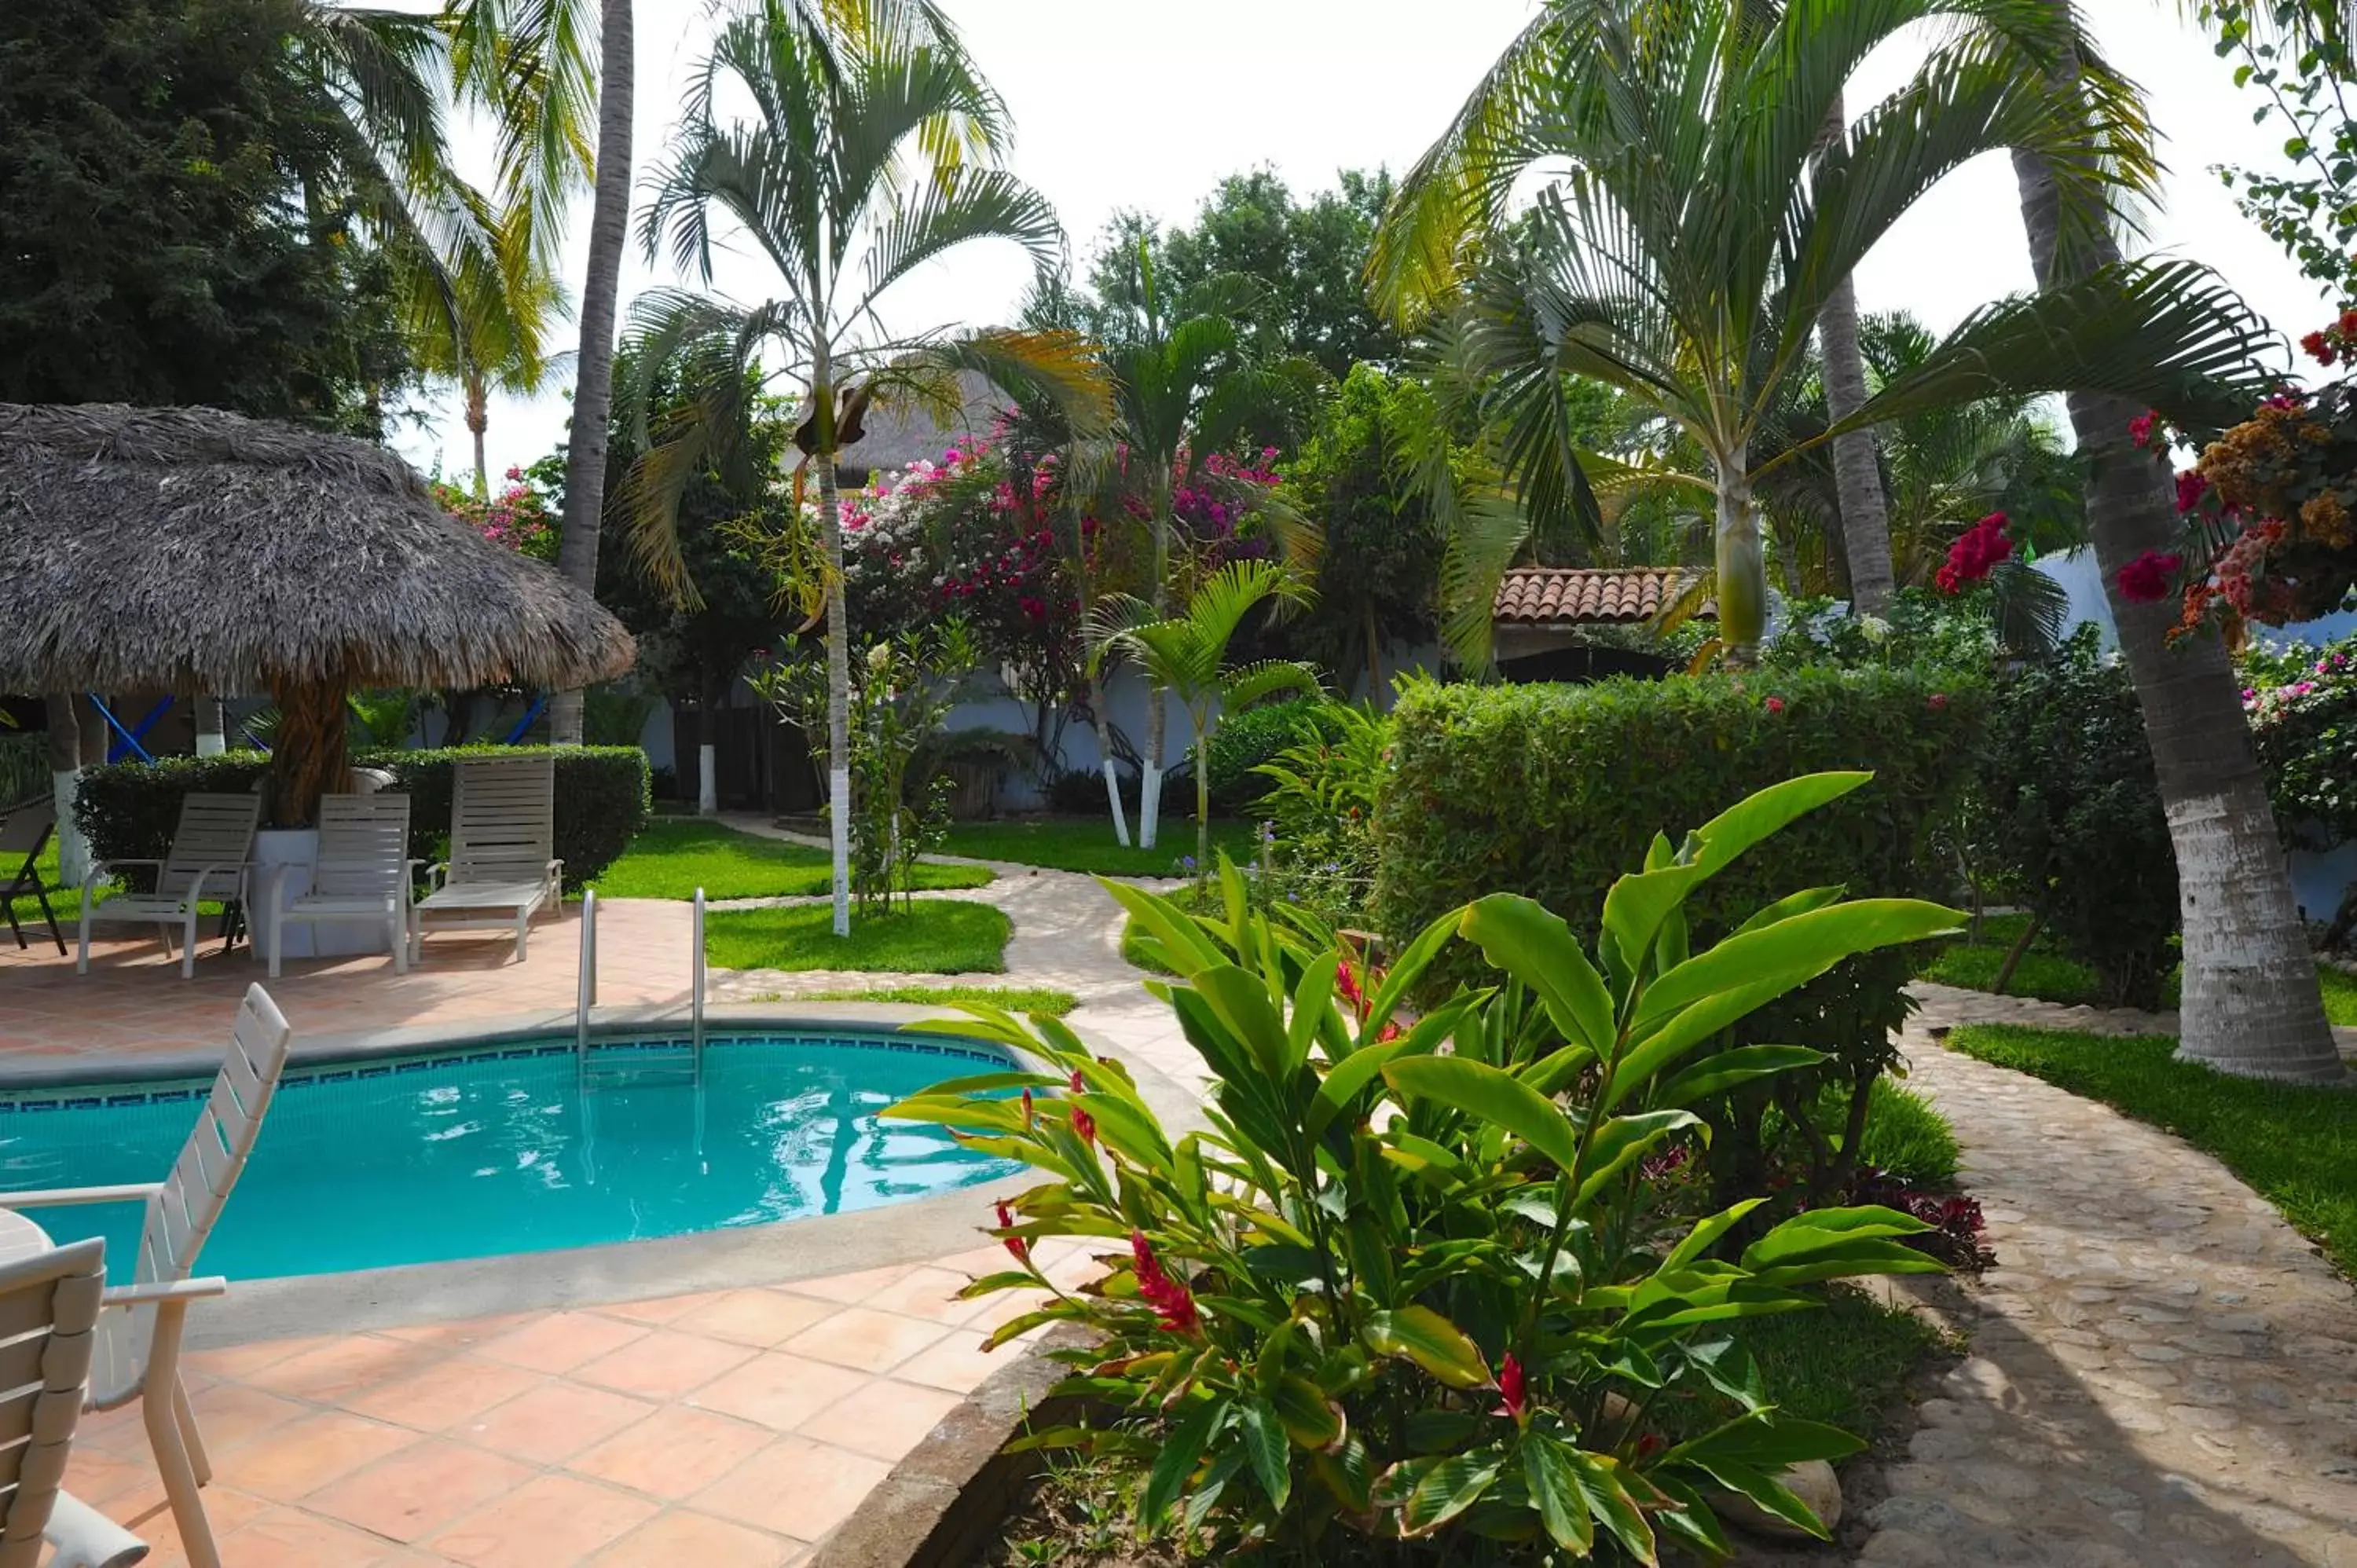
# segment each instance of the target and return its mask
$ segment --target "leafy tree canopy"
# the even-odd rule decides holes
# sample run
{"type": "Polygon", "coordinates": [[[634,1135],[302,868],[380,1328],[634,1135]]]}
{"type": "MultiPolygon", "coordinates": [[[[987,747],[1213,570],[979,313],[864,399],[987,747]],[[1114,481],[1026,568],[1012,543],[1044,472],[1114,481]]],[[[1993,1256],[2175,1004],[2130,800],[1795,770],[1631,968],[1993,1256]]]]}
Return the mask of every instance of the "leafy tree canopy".
{"type": "Polygon", "coordinates": [[[48,0],[0,9],[0,210],[8,216],[0,257],[0,399],[30,402],[116,401],[145,404],[199,403],[371,435],[381,434],[383,396],[407,379],[408,368],[382,255],[355,239],[351,132],[289,49],[301,16],[295,0],[48,0]]]}

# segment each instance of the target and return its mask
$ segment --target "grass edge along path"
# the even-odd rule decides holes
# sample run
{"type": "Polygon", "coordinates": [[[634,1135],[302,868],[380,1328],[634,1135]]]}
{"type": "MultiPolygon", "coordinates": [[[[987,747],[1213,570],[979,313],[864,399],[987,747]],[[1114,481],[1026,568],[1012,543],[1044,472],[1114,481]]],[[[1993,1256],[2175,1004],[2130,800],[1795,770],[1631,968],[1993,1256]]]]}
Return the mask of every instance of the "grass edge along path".
{"type": "MultiPolygon", "coordinates": [[[[1192,822],[1168,818],[1161,826],[1156,849],[1124,848],[1115,841],[1110,818],[1055,816],[954,822],[939,849],[940,854],[1080,873],[1124,876],[1165,877],[1185,875],[1181,865],[1195,854],[1197,837],[1192,822]]],[[[1241,864],[1255,853],[1257,827],[1248,821],[1215,820],[1211,827],[1213,854],[1223,851],[1241,864]]]]}
{"type": "Polygon", "coordinates": [[[980,901],[918,898],[904,913],[898,905],[890,914],[855,914],[849,937],[838,939],[833,934],[831,904],[710,912],[706,919],[706,960],[715,968],[953,974],[1005,972],[1004,950],[1014,928],[1005,912],[980,901]]]}
{"type": "Polygon", "coordinates": [[[1038,1015],[1063,1017],[1080,1006],[1080,997],[1069,992],[1048,987],[907,984],[813,992],[788,998],[777,993],[758,1000],[802,1002],[836,1001],[920,1005],[952,1009],[963,1003],[986,1004],[1023,1016],[1038,1015]]]}
{"type": "MultiPolygon", "coordinates": [[[[831,856],[826,850],[748,833],[705,818],[657,817],[650,821],[624,853],[591,884],[601,898],[689,899],[699,886],[710,899],[823,895],[832,890],[831,856]]],[[[918,892],[981,886],[995,881],[995,874],[985,867],[920,864],[914,871],[918,892]]]]}
{"type": "MultiPolygon", "coordinates": [[[[2357,1090],[2301,1087],[2230,1077],[2173,1057],[2177,1042],[2166,1036],[2107,1036],[2013,1026],[1960,1026],[1946,1037],[1949,1047],[1980,1060],[2024,1072],[2175,1135],[2220,1161],[2239,1179],[2276,1207],[2292,1226],[2319,1245],[2341,1274],[2357,1279],[2357,1090]]],[[[2133,1179],[2133,1173],[2114,1173],[2115,1179],[2133,1179]]]]}

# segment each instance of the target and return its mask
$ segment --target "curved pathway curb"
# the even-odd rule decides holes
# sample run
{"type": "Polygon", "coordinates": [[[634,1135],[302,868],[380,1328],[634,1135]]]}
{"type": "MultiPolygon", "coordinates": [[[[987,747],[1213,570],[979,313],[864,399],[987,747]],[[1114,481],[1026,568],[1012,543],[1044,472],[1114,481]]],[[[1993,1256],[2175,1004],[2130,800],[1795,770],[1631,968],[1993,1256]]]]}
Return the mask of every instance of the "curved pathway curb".
{"type": "MultiPolygon", "coordinates": [[[[1938,1045],[1943,997],[1902,1037],[1917,1087],[1951,1120],[1964,1154],[1961,1182],[1982,1201],[1999,1265],[1975,1292],[1969,1355],[1926,1403],[1907,1460],[1884,1471],[1890,1494],[1867,1512],[1875,1530],[1859,1561],[1889,1568],[1961,1568],[1991,1563],[2077,1568],[2357,1568],[2357,1311],[2350,1288],[2275,1211],[2214,1160],[2170,1136],[2026,1075],[1982,1063],[1938,1045]]],[[[2112,1033],[2148,1032],[2142,1020],[2118,1020],[2112,1033]]]]}

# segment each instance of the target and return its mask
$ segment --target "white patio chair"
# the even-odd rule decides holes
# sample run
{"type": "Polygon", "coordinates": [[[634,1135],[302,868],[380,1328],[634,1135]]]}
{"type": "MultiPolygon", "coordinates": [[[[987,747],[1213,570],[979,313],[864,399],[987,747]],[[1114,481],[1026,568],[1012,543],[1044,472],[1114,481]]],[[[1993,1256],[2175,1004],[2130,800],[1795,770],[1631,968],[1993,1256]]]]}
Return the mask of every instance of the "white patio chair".
{"type": "Polygon", "coordinates": [[[411,811],[411,798],[403,794],[327,794],[320,801],[317,850],[309,891],[290,899],[285,894],[285,869],[271,878],[267,930],[270,949],[268,973],[273,980],[282,975],[283,928],[286,923],[357,922],[378,925],[387,932],[395,973],[406,973],[413,904],[412,861],[406,854],[411,811]]]}
{"type": "Polygon", "coordinates": [[[530,918],[544,905],[560,899],[562,862],[554,857],[554,760],[545,755],[524,758],[466,760],[457,764],[453,800],[450,859],[428,868],[429,892],[414,908],[411,960],[421,961],[426,916],[457,915],[437,924],[436,929],[513,929],[516,960],[525,958],[530,918]]]}
{"type": "Polygon", "coordinates": [[[83,881],[77,973],[88,973],[91,929],[93,923],[135,923],[158,926],[168,957],[174,926],[183,930],[182,977],[192,978],[199,905],[205,898],[242,904],[246,897],[249,861],[261,811],[261,799],[253,794],[192,793],[185,797],[168,854],[162,860],[142,858],[93,863],[83,881]],[[156,866],[155,888],[149,893],[122,892],[100,898],[100,884],[131,866],[156,866]]]}
{"type": "Polygon", "coordinates": [[[83,1406],[103,1282],[103,1240],[94,1238],[0,1265],[0,1432],[8,1439],[0,1448],[0,1568],[36,1568],[47,1542],[57,1549],[50,1568],[130,1568],[148,1556],[146,1544],[61,1490],[70,1442],[83,1406]]]}
{"type": "Polygon", "coordinates": [[[193,1267],[250,1155],[284,1069],[293,1032],[268,993],[258,983],[248,988],[221,1069],[169,1174],[159,1183],[0,1193],[0,1207],[16,1208],[145,1199],[146,1207],[133,1283],[105,1292],[97,1329],[86,1408],[104,1411],[139,1400],[145,1429],[191,1568],[219,1568],[220,1561],[199,1490],[210,1477],[210,1466],[178,1368],[185,1312],[192,1301],[226,1293],[225,1279],[190,1277],[193,1267]]]}

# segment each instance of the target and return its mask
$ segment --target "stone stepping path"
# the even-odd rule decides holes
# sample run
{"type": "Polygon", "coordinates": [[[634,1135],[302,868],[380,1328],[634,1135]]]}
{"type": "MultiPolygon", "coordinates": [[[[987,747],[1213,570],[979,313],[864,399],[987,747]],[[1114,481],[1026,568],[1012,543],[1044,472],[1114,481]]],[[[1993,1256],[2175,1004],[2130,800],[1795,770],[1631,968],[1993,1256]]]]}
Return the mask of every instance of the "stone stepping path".
{"type": "MultiPolygon", "coordinates": [[[[1889,1568],[1961,1568],[1982,1564],[2050,1564],[2057,1568],[2357,1568],[2357,1305],[2350,1288],[2273,1209],[2212,1158],[2166,1134],[2034,1079],[1945,1050],[1931,1032],[1970,1007],[1933,998],[1901,1039],[1918,1088],[1951,1119],[1964,1154],[1961,1182],[1983,1202],[1999,1266],[1971,1292],[1970,1355],[1925,1404],[1906,1461],[1885,1470],[1889,1495],[1867,1511],[1874,1531],[1859,1560],[1889,1568]]],[[[2120,1019],[2109,1033],[2146,1032],[2149,1023],[2120,1019]]]]}

